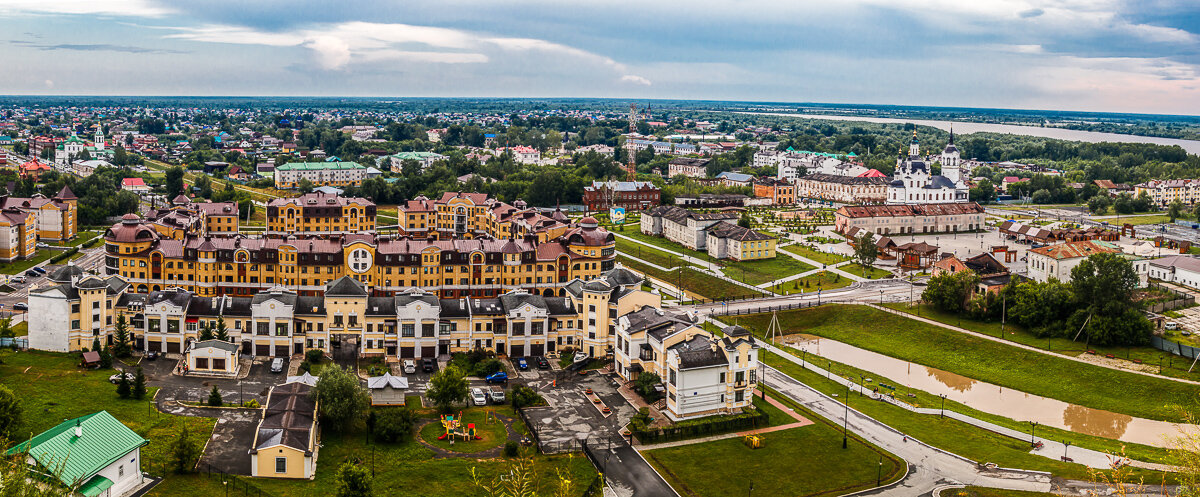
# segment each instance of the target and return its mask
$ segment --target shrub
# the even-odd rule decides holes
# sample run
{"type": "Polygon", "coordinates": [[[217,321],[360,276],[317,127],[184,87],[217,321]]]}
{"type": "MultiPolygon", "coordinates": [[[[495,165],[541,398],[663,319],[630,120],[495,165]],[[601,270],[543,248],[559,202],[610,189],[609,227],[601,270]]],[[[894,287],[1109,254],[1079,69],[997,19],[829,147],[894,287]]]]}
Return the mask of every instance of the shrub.
{"type": "Polygon", "coordinates": [[[298,374],[302,374],[306,372],[311,372],[311,364],[306,360],[301,362],[298,368],[298,374]]]}
{"type": "Polygon", "coordinates": [[[63,252],[52,257],[49,262],[52,264],[56,264],[61,261],[66,259],[79,252],[79,250],[76,246],[70,249],[63,252]]]}
{"type": "Polygon", "coordinates": [[[401,408],[388,408],[378,410],[374,421],[373,434],[377,440],[390,443],[404,440],[411,436],[417,417],[416,412],[406,406],[401,408]]]}
{"type": "Polygon", "coordinates": [[[221,395],[217,386],[214,385],[210,393],[207,403],[210,406],[219,407],[223,405],[223,400],[221,395]]]}
{"type": "Polygon", "coordinates": [[[505,443],[503,452],[506,457],[515,457],[518,455],[519,447],[518,443],[510,440],[505,443]]]}
{"type": "Polygon", "coordinates": [[[544,398],[535,391],[527,386],[518,384],[512,387],[509,393],[513,407],[516,409],[541,405],[545,404],[544,398]]]}
{"type": "Polygon", "coordinates": [[[323,350],[317,349],[311,349],[305,352],[305,361],[312,364],[317,364],[321,362],[324,356],[323,350]]]}
{"type": "Polygon", "coordinates": [[[368,374],[371,376],[381,376],[387,372],[391,372],[389,367],[382,365],[377,364],[368,366],[368,374]]]}
{"type": "Polygon", "coordinates": [[[242,407],[250,408],[254,408],[256,409],[261,407],[259,403],[256,399],[251,399],[251,400],[243,402],[242,407]]]}
{"type": "Polygon", "coordinates": [[[489,375],[503,370],[504,368],[503,364],[500,360],[493,358],[489,358],[477,363],[474,367],[474,375],[476,376],[485,377],[489,375]]]}
{"type": "Polygon", "coordinates": [[[654,388],[662,382],[661,378],[656,373],[641,373],[634,382],[633,389],[645,400],[649,403],[653,403],[659,399],[662,395],[654,388]]]}

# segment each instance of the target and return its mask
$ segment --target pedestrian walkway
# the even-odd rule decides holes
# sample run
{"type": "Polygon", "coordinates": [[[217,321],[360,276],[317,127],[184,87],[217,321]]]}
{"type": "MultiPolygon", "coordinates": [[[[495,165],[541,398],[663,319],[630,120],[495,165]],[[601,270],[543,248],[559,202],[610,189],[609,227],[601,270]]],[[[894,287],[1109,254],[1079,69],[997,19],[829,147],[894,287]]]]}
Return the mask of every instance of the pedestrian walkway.
{"type": "MultiPolygon", "coordinates": [[[[840,376],[833,376],[829,371],[766,342],[759,342],[767,350],[792,363],[821,375],[846,387],[849,395],[856,392],[873,400],[885,402],[917,414],[938,416],[942,415],[982,429],[1030,443],[1031,453],[1052,459],[1061,460],[1064,456],[1074,462],[1096,469],[1109,469],[1117,465],[1126,464],[1144,468],[1162,470],[1163,466],[1158,464],[1117,458],[1107,453],[1079,447],[1040,437],[1035,438],[1023,432],[1002,426],[953,411],[917,407],[888,395],[877,394],[856,382],[840,376]],[[1037,443],[1043,444],[1035,449],[1037,443]]],[[[715,319],[708,319],[722,328],[724,324],[715,319]]]]}
{"type": "Polygon", "coordinates": [[[858,282],[869,281],[869,279],[861,277],[839,269],[840,266],[850,263],[852,261],[843,261],[823,268],[826,265],[804,257],[790,251],[780,250],[776,254],[783,253],[801,262],[817,268],[822,268],[821,270],[809,272],[813,273],[821,271],[829,271],[840,275],[853,281],[858,282]]]}
{"type": "Polygon", "coordinates": [[[814,424],[814,422],[797,414],[793,409],[768,396],[764,400],[790,415],[795,421],[791,423],[742,431],[676,441],[645,445],[635,442],[634,446],[640,451],[644,451],[681,446],[753,435],[757,435],[780,431],[794,428],[798,428],[814,424]]]}
{"type": "MultiPolygon", "coordinates": [[[[729,277],[717,270],[713,268],[714,264],[704,260],[657,246],[632,238],[616,233],[612,233],[616,236],[630,242],[635,243],[678,257],[684,262],[689,264],[690,269],[737,285],[758,292],[767,293],[773,295],[779,295],[774,292],[745,283],[729,277]]],[[[657,265],[650,265],[658,269],[666,271],[673,271],[673,269],[667,269],[657,265]]],[[[641,263],[646,263],[645,261],[632,257],[627,254],[622,254],[641,263]]]]}

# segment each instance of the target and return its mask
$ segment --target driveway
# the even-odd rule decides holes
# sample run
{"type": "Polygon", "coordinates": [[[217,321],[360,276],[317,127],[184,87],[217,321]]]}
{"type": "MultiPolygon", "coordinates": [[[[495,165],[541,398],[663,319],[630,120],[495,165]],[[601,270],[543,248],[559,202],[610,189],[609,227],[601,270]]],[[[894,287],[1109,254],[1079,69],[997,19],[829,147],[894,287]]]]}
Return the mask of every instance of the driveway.
{"type": "Polygon", "coordinates": [[[226,409],[221,411],[211,437],[200,460],[200,468],[210,471],[218,471],[232,474],[249,475],[251,460],[249,452],[250,446],[254,438],[261,411],[248,409],[226,409]]]}
{"type": "MultiPolygon", "coordinates": [[[[203,401],[207,400],[213,386],[217,387],[226,402],[236,404],[253,399],[257,400],[260,404],[264,402],[271,386],[286,382],[286,375],[269,373],[269,364],[255,360],[247,376],[241,380],[191,377],[172,375],[171,371],[176,366],[177,360],[161,357],[154,361],[140,361],[149,386],[161,388],[155,399],[160,403],[167,400],[192,401],[203,401]]],[[[137,366],[125,368],[134,372],[137,366]]]]}

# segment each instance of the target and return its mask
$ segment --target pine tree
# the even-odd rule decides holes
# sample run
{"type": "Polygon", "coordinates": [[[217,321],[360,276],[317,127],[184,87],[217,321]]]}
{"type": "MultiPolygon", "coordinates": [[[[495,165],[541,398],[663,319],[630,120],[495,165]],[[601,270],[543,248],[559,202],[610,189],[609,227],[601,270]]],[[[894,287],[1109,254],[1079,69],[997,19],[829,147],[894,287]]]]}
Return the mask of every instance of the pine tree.
{"type": "Polygon", "coordinates": [[[93,351],[97,351],[97,352],[101,350],[101,347],[100,342],[98,336],[94,338],[91,350],[93,351]]]}
{"type": "Polygon", "coordinates": [[[219,340],[225,341],[229,341],[229,337],[228,330],[224,321],[223,317],[219,317],[216,324],[215,334],[215,338],[219,340]]]}
{"type": "Polygon", "coordinates": [[[122,399],[128,399],[132,394],[130,381],[127,378],[123,372],[122,372],[119,380],[117,384],[117,392],[118,396],[122,399]]]}
{"type": "Polygon", "coordinates": [[[186,473],[191,471],[194,467],[196,461],[200,455],[201,450],[191,438],[186,422],[185,421],[171,448],[171,453],[172,459],[175,464],[177,473],[186,473]]]}
{"type": "Polygon", "coordinates": [[[212,329],[209,324],[205,323],[200,329],[199,334],[199,340],[202,341],[209,340],[213,339],[213,334],[212,329]]]}
{"type": "Polygon", "coordinates": [[[223,405],[223,401],[220,393],[217,386],[214,385],[212,389],[209,397],[207,402],[209,406],[219,407],[223,405]]]}
{"type": "Polygon", "coordinates": [[[113,355],[117,357],[125,357],[129,355],[131,351],[129,341],[129,335],[126,321],[123,314],[118,316],[115,324],[114,337],[115,342],[112,348],[113,355]]]}
{"type": "Polygon", "coordinates": [[[141,367],[139,367],[136,373],[134,382],[132,396],[136,399],[140,400],[144,398],[147,392],[144,373],[141,367]]]}

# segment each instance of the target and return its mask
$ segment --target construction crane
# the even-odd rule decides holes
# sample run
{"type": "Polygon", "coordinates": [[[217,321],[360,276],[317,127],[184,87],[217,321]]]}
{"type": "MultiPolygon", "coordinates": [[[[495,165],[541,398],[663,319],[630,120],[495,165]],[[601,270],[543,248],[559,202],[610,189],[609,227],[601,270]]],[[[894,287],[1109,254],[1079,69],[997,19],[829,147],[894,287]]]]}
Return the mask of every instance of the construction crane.
{"type": "MultiPolygon", "coordinates": [[[[628,146],[626,173],[627,171],[627,181],[636,181],[636,147],[630,142],[628,146]]],[[[629,140],[632,140],[632,135],[637,132],[636,124],[637,122],[637,109],[635,103],[630,103],[629,128],[630,136],[629,140]]]]}

